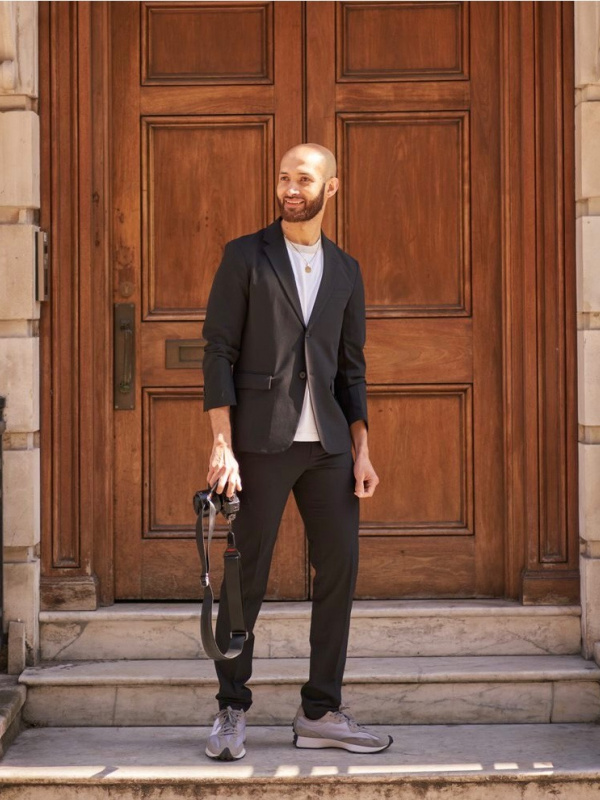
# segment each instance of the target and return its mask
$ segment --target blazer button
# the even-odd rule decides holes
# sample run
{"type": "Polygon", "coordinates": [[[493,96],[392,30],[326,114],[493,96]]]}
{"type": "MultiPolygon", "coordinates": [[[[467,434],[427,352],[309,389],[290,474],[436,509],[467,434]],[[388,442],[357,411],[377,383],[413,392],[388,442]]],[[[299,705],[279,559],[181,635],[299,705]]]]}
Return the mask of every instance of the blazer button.
{"type": "Polygon", "coordinates": [[[305,379],[306,377],[306,373],[305,371],[301,371],[300,373],[299,371],[299,378],[301,379],[305,379]]]}

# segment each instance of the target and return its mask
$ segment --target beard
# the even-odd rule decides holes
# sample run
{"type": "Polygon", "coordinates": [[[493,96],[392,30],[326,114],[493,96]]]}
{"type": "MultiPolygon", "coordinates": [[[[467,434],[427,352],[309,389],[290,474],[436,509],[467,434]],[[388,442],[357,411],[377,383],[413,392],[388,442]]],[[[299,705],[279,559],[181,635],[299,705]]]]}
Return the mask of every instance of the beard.
{"type": "Polygon", "coordinates": [[[324,205],[325,187],[325,183],[323,183],[322,188],[318,196],[312,200],[305,200],[304,205],[297,208],[286,207],[283,202],[278,196],[277,201],[283,220],[287,222],[304,222],[312,219],[320,212],[324,205]]]}

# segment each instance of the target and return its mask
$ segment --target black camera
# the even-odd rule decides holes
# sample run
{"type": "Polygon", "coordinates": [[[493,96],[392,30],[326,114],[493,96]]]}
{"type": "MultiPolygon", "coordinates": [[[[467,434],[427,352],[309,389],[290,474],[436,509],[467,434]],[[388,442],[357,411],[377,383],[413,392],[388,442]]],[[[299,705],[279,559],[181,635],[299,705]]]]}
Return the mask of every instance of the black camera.
{"type": "Polygon", "coordinates": [[[193,499],[194,508],[196,515],[208,516],[209,512],[209,501],[210,499],[215,507],[217,515],[220,511],[228,521],[234,519],[240,508],[240,501],[235,491],[231,497],[227,497],[224,492],[220,494],[208,487],[207,489],[196,492],[193,499]]]}

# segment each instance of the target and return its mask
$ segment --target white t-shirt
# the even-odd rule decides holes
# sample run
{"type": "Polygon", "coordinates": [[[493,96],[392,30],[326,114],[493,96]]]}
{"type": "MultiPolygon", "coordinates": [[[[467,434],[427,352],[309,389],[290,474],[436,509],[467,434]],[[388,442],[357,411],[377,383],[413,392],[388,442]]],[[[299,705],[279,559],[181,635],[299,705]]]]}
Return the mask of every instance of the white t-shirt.
{"type": "MultiPolygon", "coordinates": [[[[307,323],[313,308],[322,277],[323,269],[323,253],[320,238],[314,245],[301,245],[296,243],[292,245],[288,239],[284,237],[293,270],[305,324],[307,323]],[[307,260],[311,268],[311,273],[305,270],[307,260]]],[[[309,386],[307,380],[302,410],[294,441],[320,441],[310,396],[309,386]]]]}

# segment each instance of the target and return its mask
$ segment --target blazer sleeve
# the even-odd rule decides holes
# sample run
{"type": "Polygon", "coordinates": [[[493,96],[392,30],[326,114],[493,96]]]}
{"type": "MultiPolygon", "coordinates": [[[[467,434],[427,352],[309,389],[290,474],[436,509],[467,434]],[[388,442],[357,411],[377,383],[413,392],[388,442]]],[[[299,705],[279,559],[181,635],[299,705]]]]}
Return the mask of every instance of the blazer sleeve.
{"type": "Polygon", "coordinates": [[[368,426],[366,386],[364,348],[366,335],[364,287],[359,266],[356,263],[356,275],[352,293],[345,309],[338,353],[338,370],[334,385],[334,392],[347,420],[349,425],[362,418],[368,426]]]}
{"type": "Polygon", "coordinates": [[[203,363],[204,383],[204,410],[208,411],[212,408],[236,405],[236,397],[232,374],[232,367],[239,357],[242,333],[246,319],[248,300],[248,272],[244,256],[233,241],[225,245],[221,263],[216,273],[209,297],[203,331],[205,342],[203,363]]]}

